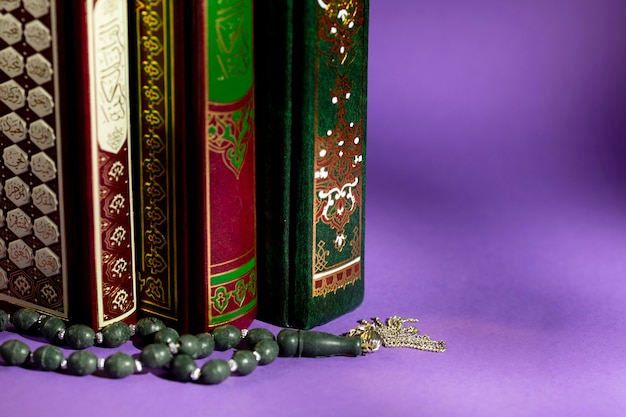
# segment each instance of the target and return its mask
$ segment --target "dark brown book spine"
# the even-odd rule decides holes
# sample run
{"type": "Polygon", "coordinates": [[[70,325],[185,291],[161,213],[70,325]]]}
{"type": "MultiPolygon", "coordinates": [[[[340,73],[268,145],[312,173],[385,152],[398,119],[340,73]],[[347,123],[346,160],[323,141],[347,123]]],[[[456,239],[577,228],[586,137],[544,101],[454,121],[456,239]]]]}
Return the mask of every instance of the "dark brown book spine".
{"type": "Polygon", "coordinates": [[[187,92],[186,69],[185,22],[184,3],[180,1],[163,0],[158,2],[135,0],[132,5],[131,29],[133,33],[133,75],[135,79],[132,94],[135,99],[134,117],[136,129],[134,142],[136,179],[135,186],[136,205],[137,269],[139,288],[139,301],[142,314],[156,316],[182,331],[188,330],[188,283],[187,240],[186,155],[187,139],[186,132],[186,104],[187,92]]]}

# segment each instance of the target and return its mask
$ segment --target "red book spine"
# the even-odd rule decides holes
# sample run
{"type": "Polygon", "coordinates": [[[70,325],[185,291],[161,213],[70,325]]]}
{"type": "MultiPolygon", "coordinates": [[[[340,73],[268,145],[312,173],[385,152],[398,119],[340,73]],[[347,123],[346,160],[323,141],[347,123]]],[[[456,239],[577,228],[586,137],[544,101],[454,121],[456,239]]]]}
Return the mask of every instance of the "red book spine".
{"type": "Polygon", "coordinates": [[[248,326],[257,314],[256,268],[255,168],[254,161],[254,112],[252,43],[252,0],[232,3],[210,0],[194,1],[192,32],[196,34],[193,39],[192,68],[196,85],[193,91],[195,153],[190,160],[190,180],[194,179],[193,186],[186,192],[190,199],[190,207],[196,207],[190,232],[190,247],[194,271],[190,277],[201,278],[201,282],[196,280],[193,288],[204,301],[201,309],[195,309],[194,317],[201,326],[208,328],[228,323],[242,328],[248,326]]]}

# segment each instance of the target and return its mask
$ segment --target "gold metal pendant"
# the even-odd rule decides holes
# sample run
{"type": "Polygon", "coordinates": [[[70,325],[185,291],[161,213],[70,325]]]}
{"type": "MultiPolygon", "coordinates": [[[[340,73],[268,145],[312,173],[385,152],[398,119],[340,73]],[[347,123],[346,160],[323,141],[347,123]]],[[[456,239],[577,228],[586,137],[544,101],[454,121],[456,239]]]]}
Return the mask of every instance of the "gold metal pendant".
{"type": "Polygon", "coordinates": [[[372,318],[372,322],[365,320],[358,320],[359,325],[345,334],[345,336],[357,336],[361,338],[362,342],[362,350],[363,354],[370,353],[378,350],[381,346],[388,347],[404,347],[433,352],[442,352],[446,350],[446,345],[444,341],[436,341],[431,339],[428,335],[420,334],[418,328],[411,325],[405,326],[405,323],[413,323],[418,322],[418,319],[412,318],[402,318],[399,316],[394,316],[387,319],[386,323],[383,323],[379,317],[372,318]]]}

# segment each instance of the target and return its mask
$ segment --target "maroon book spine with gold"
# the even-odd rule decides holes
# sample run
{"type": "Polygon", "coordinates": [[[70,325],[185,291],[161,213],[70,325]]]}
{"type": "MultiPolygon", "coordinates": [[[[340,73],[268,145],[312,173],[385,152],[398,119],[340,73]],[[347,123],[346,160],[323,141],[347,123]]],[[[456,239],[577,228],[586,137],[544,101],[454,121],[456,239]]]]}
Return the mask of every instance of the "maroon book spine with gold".
{"type": "Polygon", "coordinates": [[[128,28],[126,0],[93,0],[67,1],[25,0],[1,2],[0,23],[0,103],[2,163],[0,167],[1,200],[0,247],[0,303],[10,309],[29,307],[46,314],[101,328],[118,320],[134,321],[136,308],[133,231],[131,211],[130,120],[128,101],[128,28]]]}
{"type": "Polygon", "coordinates": [[[187,192],[190,207],[196,208],[190,219],[191,286],[203,302],[192,305],[194,319],[199,326],[209,327],[228,323],[246,328],[254,318],[257,310],[256,265],[255,172],[253,70],[252,1],[196,0],[192,2],[192,72],[195,85],[192,91],[194,151],[189,159],[189,188],[187,192]]]}

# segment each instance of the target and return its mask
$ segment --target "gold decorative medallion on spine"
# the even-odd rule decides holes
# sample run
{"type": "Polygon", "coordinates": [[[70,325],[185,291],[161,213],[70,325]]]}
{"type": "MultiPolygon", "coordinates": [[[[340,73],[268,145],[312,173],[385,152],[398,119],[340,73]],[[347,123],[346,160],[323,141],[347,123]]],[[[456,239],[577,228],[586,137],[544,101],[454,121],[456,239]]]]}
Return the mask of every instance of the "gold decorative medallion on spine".
{"type": "MultiPolygon", "coordinates": [[[[364,9],[362,2],[357,0],[335,0],[327,2],[319,1],[315,83],[316,87],[315,104],[314,188],[313,209],[313,296],[317,297],[336,292],[362,279],[362,249],[361,232],[363,228],[362,204],[363,188],[363,149],[364,143],[361,110],[363,80],[355,79],[354,72],[362,66],[364,57],[357,55],[363,40],[364,9]],[[335,117],[319,118],[321,113],[335,117]]],[[[357,72],[358,76],[363,76],[363,70],[357,72]]]]}

